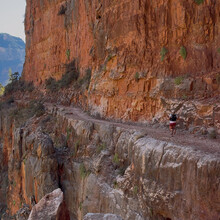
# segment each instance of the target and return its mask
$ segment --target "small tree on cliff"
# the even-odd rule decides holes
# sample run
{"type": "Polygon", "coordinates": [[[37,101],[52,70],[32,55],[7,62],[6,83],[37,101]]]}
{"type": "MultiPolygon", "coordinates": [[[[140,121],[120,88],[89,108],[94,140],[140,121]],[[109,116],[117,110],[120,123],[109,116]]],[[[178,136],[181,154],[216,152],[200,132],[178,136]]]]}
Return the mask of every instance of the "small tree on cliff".
{"type": "Polygon", "coordinates": [[[12,73],[9,69],[9,82],[11,83],[15,82],[19,80],[19,74],[20,73],[16,72],[12,74],[12,73]]]}

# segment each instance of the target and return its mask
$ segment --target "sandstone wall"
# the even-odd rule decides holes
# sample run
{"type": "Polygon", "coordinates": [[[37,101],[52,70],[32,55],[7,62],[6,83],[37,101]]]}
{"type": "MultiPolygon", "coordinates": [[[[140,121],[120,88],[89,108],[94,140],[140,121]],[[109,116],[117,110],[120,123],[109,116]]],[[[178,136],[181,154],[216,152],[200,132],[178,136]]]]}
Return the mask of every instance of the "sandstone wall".
{"type": "Polygon", "coordinates": [[[87,69],[92,69],[92,77],[89,89],[86,94],[88,106],[92,113],[110,117],[137,121],[150,120],[159,114],[159,118],[163,117],[164,110],[170,110],[163,101],[169,102],[174,100],[178,103],[187,100],[218,97],[207,102],[212,104],[218,100],[220,90],[220,65],[220,55],[218,51],[220,44],[219,34],[220,30],[220,21],[219,17],[220,5],[218,1],[208,0],[199,5],[193,0],[185,1],[166,0],[162,1],[139,0],[135,1],[128,0],[116,1],[111,0],[91,1],[87,0],[49,1],[44,0],[38,1],[27,0],[25,24],[26,34],[26,58],[23,75],[24,79],[31,81],[38,85],[51,76],[59,80],[73,60],[76,60],[81,76],[85,75],[87,69]],[[179,52],[182,46],[186,48],[187,56],[184,61],[179,52]],[[163,47],[168,51],[162,62],[160,53],[163,47]]]}

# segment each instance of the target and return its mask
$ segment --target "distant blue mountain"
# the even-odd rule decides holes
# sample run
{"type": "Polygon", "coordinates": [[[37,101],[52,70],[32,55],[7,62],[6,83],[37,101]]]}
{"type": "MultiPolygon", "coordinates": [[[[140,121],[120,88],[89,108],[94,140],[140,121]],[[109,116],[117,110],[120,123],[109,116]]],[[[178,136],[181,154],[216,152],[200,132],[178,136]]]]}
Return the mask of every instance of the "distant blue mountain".
{"type": "Polygon", "coordinates": [[[8,81],[9,75],[8,77],[9,69],[13,70],[12,71],[12,73],[17,72],[22,73],[23,65],[25,58],[25,44],[23,40],[17,37],[15,37],[5,33],[0,33],[0,82],[2,85],[6,85],[8,81]]]}

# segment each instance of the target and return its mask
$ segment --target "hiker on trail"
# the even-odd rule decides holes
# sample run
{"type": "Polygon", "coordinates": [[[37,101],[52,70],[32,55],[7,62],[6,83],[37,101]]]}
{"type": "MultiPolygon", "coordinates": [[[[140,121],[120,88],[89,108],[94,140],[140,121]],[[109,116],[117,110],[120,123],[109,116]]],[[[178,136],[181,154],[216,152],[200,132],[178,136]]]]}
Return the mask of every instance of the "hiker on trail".
{"type": "Polygon", "coordinates": [[[169,123],[169,127],[171,132],[171,136],[175,135],[176,133],[176,124],[177,116],[174,111],[172,114],[170,114],[169,118],[170,122],[169,123]]]}

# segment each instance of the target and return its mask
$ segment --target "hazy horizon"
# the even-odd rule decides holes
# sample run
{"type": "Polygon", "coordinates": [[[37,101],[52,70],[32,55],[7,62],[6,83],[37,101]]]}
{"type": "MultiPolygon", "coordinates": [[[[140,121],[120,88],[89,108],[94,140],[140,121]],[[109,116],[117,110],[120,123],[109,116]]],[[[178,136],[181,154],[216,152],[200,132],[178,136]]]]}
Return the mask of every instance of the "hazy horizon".
{"type": "Polygon", "coordinates": [[[26,0],[0,0],[0,33],[6,33],[16,37],[18,37],[25,41],[24,24],[25,9],[26,5],[26,0]]]}

